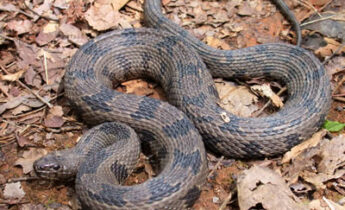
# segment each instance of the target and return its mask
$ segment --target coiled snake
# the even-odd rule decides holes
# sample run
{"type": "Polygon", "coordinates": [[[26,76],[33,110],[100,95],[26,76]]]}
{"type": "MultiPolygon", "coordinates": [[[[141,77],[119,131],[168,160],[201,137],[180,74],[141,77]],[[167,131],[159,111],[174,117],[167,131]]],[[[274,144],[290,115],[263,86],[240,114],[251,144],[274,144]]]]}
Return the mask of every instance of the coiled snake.
{"type": "Polygon", "coordinates": [[[160,0],[145,0],[145,19],[148,24],[162,30],[148,29],[127,29],[106,33],[92,40],[80,48],[70,62],[65,75],[65,94],[87,123],[96,124],[107,122],[92,129],[82,138],[75,148],[64,151],[57,151],[35,162],[35,169],[40,176],[52,179],[73,177],[77,172],[76,183],[76,190],[83,207],[87,209],[181,209],[191,206],[200,194],[200,188],[205,181],[207,169],[206,155],[203,142],[210,151],[234,158],[256,158],[281,154],[308,137],[319,128],[324,120],[330,105],[330,84],[323,67],[315,57],[303,49],[295,46],[284,44],[266,44],[238,50],[224,51],[211,48],[201,42],[163,16],[161,9],[160,0]],[[243,77],[256,77],[262,75],[282,80],[287,85],[289,99],[280,111],[267,117],[259,118],[242,118],[225,111],[217,105],[218,98],[211,76],[224,78],[243,77]],[[132,129],[122,123],[126,123],[140,134],[141,145],[147,149],[159,160],[157,176],[141,184],[133,186],[113,185],[123,181],[132,169],[139,154],[139,144],[132,129]],[[169,104],[154,99],[116,92],[112,88],[127,80],[137,78],[149,78],[159,82],[168,97],[169,104]],[[191,50],[191,45],[197,52],[191,50]]]}

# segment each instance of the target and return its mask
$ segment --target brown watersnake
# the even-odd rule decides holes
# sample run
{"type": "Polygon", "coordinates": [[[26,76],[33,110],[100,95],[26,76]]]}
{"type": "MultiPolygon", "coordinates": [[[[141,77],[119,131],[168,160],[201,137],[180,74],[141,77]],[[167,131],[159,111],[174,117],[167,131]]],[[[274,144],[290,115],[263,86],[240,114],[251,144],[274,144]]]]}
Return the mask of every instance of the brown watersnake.
{"type": "Polygon", "coordinates": [[[118,186],[113,183],[121,183],[135,164],[135,159],[138,155],[138,145],[130,128],[122,124],[114,123],[103,124],[91,130],[81,141],[76,148],[82,160],[75,159],[75,153],[67,152],[57,152],[36,162],[34,167],[42,177],[56,178],[52,171],[67,177],[66,170],[69,165],[81,165],[76,178],[76,188],[78,196],[85,208],[100,209],[181,209],[192,205],[199,194],[201,185],[205,182],[207,166],[205,153],[200,134],[207,148],[214,152],[233,158],[257,158],[281,154],[308,137],[319,128],[325,117],[330,104],[330,88],[329,81],[321,64],[314,56],[301,48],[285,44],[267,44],[238,50],[224,51],[211,48],[201,42],[163,16],[159,0],[146,0],[145,5],[145,20],[150,25],[170,32],[149,29],[130,29],[106,33],[82,46],[72,59],[65,75],[65,94],[79,111],[86,122],[92,124],[116,121],[125,123],[136,130],[141,138],[142,145],[152,153],[154,157],[160,161],[159,175],[137,186],[118,186]],[[282,80],[288,87],[289,99],[280,111],[267,117],[259,118],[241,118],[223,110],[217,104],[217,95],[211,76],[225,78],[266,76],[282,80]],[[149,78],[159,82],[168,97],[169,102],[180,110],[166,103],[145,97],[123,94],[112,90],[113,86],[134,78],[149,78]],[[70,159],[70,164],[60,163],[61,159],[70,159]],[[120,128],[121,132],[113,131],[113,127],[120,128]],[[113,146],[110,138],[114,137],[116,142],[113,146]],[[129,150],[128,145],[137,146],[129,150]],[[86,155],[89,160],[82,162],[86,155]],[[196,50],[198,54],[193,51],[190,46],[196,50]],[[230,120],[224,120],[224,116],[230,120]]]}

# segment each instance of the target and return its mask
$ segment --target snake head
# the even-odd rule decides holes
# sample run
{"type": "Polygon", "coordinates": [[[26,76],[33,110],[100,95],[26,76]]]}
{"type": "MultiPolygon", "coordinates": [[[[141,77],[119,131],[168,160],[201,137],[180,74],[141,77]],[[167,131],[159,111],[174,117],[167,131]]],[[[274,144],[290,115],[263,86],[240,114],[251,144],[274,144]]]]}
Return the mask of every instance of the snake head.
{"type": "Polygon", "coordinates": [[[73,158],[72,160],[68,158],[68,154],[65,152],[55,151],[57,152],[50,153],[47,155],[35,161],[33,166],[36,173],[39,177],[50,180],[70,180],[75,178],[76,172],[73,162],[73,158]]]}

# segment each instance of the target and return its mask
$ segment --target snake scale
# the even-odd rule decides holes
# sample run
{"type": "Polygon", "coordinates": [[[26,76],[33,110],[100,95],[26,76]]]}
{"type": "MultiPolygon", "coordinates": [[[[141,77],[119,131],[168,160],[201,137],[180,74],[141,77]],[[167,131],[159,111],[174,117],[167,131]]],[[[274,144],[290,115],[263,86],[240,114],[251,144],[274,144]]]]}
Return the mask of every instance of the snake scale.
{"type": "MultiPolygon", "coordinates": [[[[112,31],[99,36],[81,47],[72,58],[65,74],[65,95],[87,123],[93,125],[100,124],[87,132],[74,148],[52,153],[35,162],[34,167],[39,176],[50,179],[70,179],[76,176],[76,191],[84,209],[184,209],[192,206],[199,195],[207,173],[207,163],[204,145],[211,151],[231,158],[259,158],[281,154],[308,137],[320,127],[325,118],[331,102],[329,80],[322,65],[314,56],[302,48],[286,44],[265,44],[237,50],[225,51],[211,48],[198,40],[163,15],[160,0],[145,0],[145,23],[157,29],[140,28],[112,31]],[[224,110],[217,104],[218,98],[212,77],[236,78],[265,76],[283,81],[288,88],[288,100],[281,110],[267,117],[257,118],[245,118],[236,116],[224,110]],[[122,82],[138,78],[148,78],[159,82],[168,97],[168,103],[146,97],[125,94],[112,90],[122,82]],[[157,176],[135,186],[119,186],[133,169],[139,155],[140,147],[149,152],[156,162],[157,176]]],[[[292,16],[282,0],[275,0],[285,14],[292,16]]],[[[294,28],[299,27],[295,20],[294,28]]]]}

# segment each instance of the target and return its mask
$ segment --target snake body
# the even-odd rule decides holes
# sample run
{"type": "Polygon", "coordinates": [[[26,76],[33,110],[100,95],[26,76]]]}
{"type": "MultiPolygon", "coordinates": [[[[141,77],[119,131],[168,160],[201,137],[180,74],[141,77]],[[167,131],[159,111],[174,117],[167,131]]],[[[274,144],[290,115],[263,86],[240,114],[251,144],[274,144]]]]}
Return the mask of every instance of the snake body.
{"type": "Polygon", "coordinates": [[[135,163],[130,155],[137,156],[138,144],[128,127],[119,123],[101,125],[91,130],[74,149],[56,152],[43,158],[35,163],[35,169],[42,177],[55,178],[51,173],[68,177],[68,165],[72,165],[74,171],[78,170],[76,180],[76,188],[79,198],[86,209],[183,209],[191,206],[200,194],[200,188],[205,181],[207,170],[207,164],[204,146],[216,153],[235,158],[253,158],[271,156],[281,154],[308,137],[319,128],[324,120],[330,105],[330,89],[329,80],[320,62],[312,55],[302,48],[286,44],[267,44],[238,50],[224,51],[211,48],[201,42],[163,16],[159,0],[145,0],[145,19],[148,24],[161,29],[127,29],[105,33],[82,46],[72,58],[65,74],[65,94],[87,123],[96,124],[115,121],[129,125],[139,134],[142,146],[151,151],[152,155],[159,160],[157,176],[141,184],[133,186],[120,186],[112,183],[121,183],[131,170],[135,163]],[[288,86],[288,100],[280,111],[267,117],[259,118],[244,118],[236,116],[224,110],[217,105],[218,98],[213,81],[212,76],[225,78],[266,76],[281,80],[288,86]],[[111,89],[124,81],[138,78],[149,78],[159,82],[167,95],[169,104],[150,98],[120,93],[111,89]],[[117,146],[106,147],[114,143],[109,138],[114,136],[116,144],[121,146],[118,152],[117,146]],[[121,127],[124,134],[111,131],[113,127],[121,127]],[[62,163],[62,159],[76,159],[68,164],[62,163]],[[131,144],[137,147],[131,150],[126,147],[131,144]]]}

